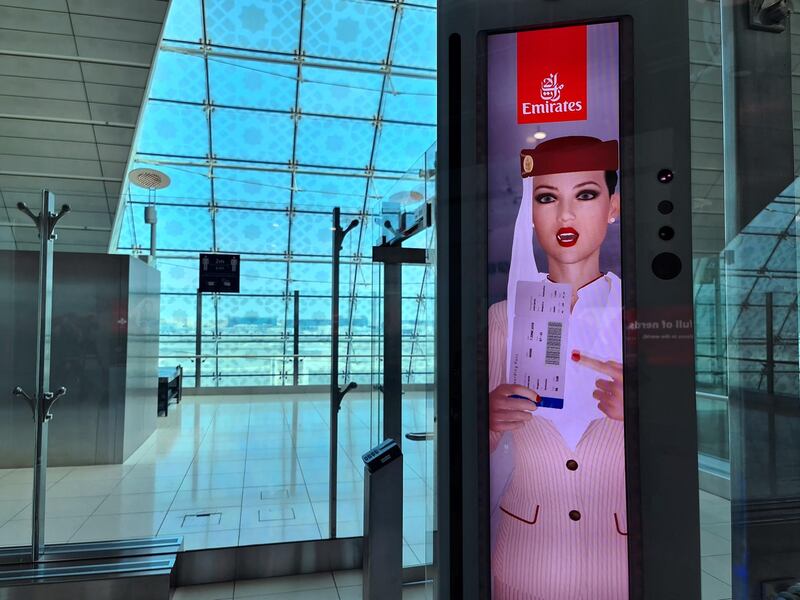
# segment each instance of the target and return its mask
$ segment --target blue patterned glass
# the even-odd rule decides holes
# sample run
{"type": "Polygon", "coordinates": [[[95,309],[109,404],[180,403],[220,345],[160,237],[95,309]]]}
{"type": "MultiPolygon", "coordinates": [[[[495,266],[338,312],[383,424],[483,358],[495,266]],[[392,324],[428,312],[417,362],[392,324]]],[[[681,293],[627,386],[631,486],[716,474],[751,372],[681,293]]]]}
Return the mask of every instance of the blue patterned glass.
{"type": "Polygon", "coordinates": [[[290,53],[297,49],[299,34],[300,1],[295,0],[206,0],[206,12],[208,36],[214,44],[239,48],[247,48],[290,53]]]}
{"type": "Polygon", "coordinates": [[[305,9],[303,38],[304,48],[309,55],[332,58],[342,58],[379,63],[386,59],[388,45],[394,13],[394,7],[388,3],[364,2],[357,0],[307,0],[305,9]]]}
{"type": "Polygon", "coordinates": [[[289,162],[292,155],[294,124],[290,116],[286,115],[248,110],[236,110],[215,108],[212,118],[213,152],[217,158],[225,160],[244,160],[274,162],[285,164],[289,162]]]}

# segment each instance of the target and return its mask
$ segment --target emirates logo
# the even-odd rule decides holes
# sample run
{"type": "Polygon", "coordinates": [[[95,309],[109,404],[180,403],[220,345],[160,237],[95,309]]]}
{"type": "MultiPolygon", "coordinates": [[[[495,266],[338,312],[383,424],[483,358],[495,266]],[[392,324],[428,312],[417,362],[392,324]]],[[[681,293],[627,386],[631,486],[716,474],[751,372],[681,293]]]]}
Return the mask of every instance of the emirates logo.
{"type": "Polygon", "coordinates": [[[565,84],[559,82],[559,72],[549,74],[543,78],[539,87],[539,96],[543,102],[522,102],[520,108],[521,115],[554,115],[563,114],[567,115],[584,112],[584,102],[581,100],[568,100],[562,97],[562,92],[565,88],[565,84]]]}
{"type": "Polygon", "coordinates": [[[566,85],[558,82],[558,73],[551,73],[550,75],[542,80],[540,87],[540,96],[542,100],[550,102],[559,102],[561,97],[561,92],[566,85]]]}

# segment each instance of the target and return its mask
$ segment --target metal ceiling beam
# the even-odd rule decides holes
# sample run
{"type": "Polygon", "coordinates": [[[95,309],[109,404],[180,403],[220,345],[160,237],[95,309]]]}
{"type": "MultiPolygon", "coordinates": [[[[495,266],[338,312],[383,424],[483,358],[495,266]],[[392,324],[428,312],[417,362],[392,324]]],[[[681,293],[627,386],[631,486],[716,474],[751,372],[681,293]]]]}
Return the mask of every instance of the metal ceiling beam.
{"type": "Polygon", "coordinates": [[[160,48],[166,51],[195,56],[207,56],[290,66],[297,66],[301,64],[306,67],[360,73],[379,75],[383,76],[387,75],[436,81],[436,71],[412,66],[392,65],[388,66],[375,63],[350,63],[340,62],[335,64],[322,61],[323,57],[313,57],[303,56],[299,58],[264,51],[257,53],[250,49],[225,47],[236,51],[228,51],[212,44],[198,47],[173,46],[168,44],[162,44],[160,48]]]}
{"type": "Polygon", "coordinates": [[[0,170],[0,176],[37,177],[58,179],[79,180],[94,181],[113,182],[118,183],[122,181],[122,179],[117,177],[97,176],[66,174],[33,172],[11,171],[0,170]]]}
{"type": "Polygon", "coordinates": [[[0,113],[0,119],[11,119],[72,124],[102,126],[131,129],[135,128],[135,123],[129,123],[97,120],[91,119],[79,119],[59,117],[55,117],[36,115],[30,115],[7,113],[0,113]]]}
{"type": "MultiPolygon", "coordinates": [[[[352,345],[353,317],[355,312],[356,296],[356,287],[358,279],[360,265],[356,265],[351,287],[347,332],[349,338],[346,349],[345,376],[349,374],[352,345]]],[[[402,19],[402,5],[395,5],[385,61],[386,64],[391,64],[396,38],[402,19]]],[[[384,72],[376,117],[378,124],[382,118],[384,109],[389,72],[384,72]]],[[[380,125],[374,129],[370,153],[369,166],[370,172],[374,172],[377,146],[380,136],[380,125]]],[[[368,213],[368,203],[371,196],[370,189],[373,178],[368,177],[362,207],[362,213],[368,213]]],[[[363,221],[358,229],[357,252],[360,252],[364,236],[365,227],[363,221]]]]}
{"type": "MultiPolygon", "coordinates": [[[[431,123],[415,121],[409,121],[371,117],[367,117],[326,113],[302,112],[302,117],[311,117],[370,123],[383,123],[397,125],[403,125],[435,128],[437,123],[431,123]]],[[[277,114],[289,116],[296,114],[291,110],[272,108],[252,107],[237,105],[219,104],[209,101],[209,105],[214,108],[273,114],[277,114]]],[[[206,107],[205,103],[187,100],[179,100],[153,97],[148,100],[162,103],[182,105],[197,107],[206,107]]],[[[371,90],[377,92],[381,90],[371,90]]]]}
{"type": "MultiPolygon", "coordinates": [[[[255,165],[227,164],[220,164],[216,158],[213,165],[215,169],[223,169],[260,172],[266,172],[322,176],[363,178],[369,179],[395,181],[405,178],[405,174],[400,172],[382,171],[376,170],[373,174],[362,171],[328,171],[318,170],[329,168],[323,165],[298,165],[294,167],[279,165],[259,164],[255,165]]],[[[151,159],[138,156],[135,162],[145,164],[165,166],[177,166],[207,169],[211,165],[210,161],[203,161],[197,162],[187,161],[151,159]]]]}
{"type": "Polygon", "coordinates": [[[99,64],[115,66],[145,69],[150,69],[151,63],[146,63],[99,58],[57,54],[28,52],[6,49],[0,49],[0,55],[12,56],[16,57],[66,61],[99,64]]]}

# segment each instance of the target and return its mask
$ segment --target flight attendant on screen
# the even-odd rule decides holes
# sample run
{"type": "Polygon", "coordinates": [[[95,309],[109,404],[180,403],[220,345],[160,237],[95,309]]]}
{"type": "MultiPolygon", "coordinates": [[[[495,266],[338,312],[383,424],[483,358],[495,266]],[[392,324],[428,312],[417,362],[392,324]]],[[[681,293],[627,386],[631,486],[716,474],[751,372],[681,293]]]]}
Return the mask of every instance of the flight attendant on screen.
{"type": "Polygon", "coordinates": [[[523,196],[515,226],[507,299],[489,307],[490,446],[494,456],[506,452],[513,455],[513,469],[502,490],[492,493],[500,499],[492,524],[496,526],[492,556],[493,596],[496,600],[622,600],[628,597],[626,497],[623,413],[622,328],[621,280],[615,273],[600,271],[600,252],[609,224],[619,218],[620,200],[617,191],[618,143],[577,135],[545,141],[532,150],[522,150],[523,196]],[[518,282],[546,280],[571,286],[572,295],[569,307],[562,408],[548,408],[533,389],[512,383],[510,324],[514,324],[514,306],[518,282]],[[547,273],[539,273],[533,254],[533,234],[547,256],[547,273]]]}

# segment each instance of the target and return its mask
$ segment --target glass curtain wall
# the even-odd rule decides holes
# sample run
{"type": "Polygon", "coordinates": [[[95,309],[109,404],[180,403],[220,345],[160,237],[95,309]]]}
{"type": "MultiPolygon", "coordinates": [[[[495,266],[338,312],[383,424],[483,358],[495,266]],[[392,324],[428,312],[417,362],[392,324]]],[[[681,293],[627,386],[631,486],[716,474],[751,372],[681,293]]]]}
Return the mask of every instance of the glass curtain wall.
{"type": "MultiPolygon", "coordinates": [[[[170,7],[124,179],[107,254],[66,255],[56,240],[53,355],[67,356],[52,379],[70,389],[50,427],[50,484],[46,518],[49,542],[80,542],[181,535],[185,550],[327,538],[329,534],[329,400],[326,388],[331,376],[332,212],[339,207],[343,225],[356,218],[360,223],[343,241],[340,272],[339,385],[357,381],[360,389],[347,395],[339,414],[338,491],[338,536],[362,534],[363,481],[361,457],[378,431],[371,390],[382,370],[375,357],[375,301],[382,292],[370,273],[375,207],[390,197],[411,166],[430,196],[436,119],[435,1],[422,0],[408,6],[376,0],[173,0],[170,7]],[[238,294],[197,294],[200,252],[239,254],[242,287],[238,294]],[[170,381],[179,365],[183,368],[183,399],[158,417],[156,373],[170,381]],[[130,171],[154,170],[163,187],[138,187],[130,171]],[[149,222],[144,209],[156,209],[155,239],[149,222]]],[[[433,275],[424,265],[407,274],[403,294],[408,342],[403,349],[404,382],[417,387],[408,410],[408,431],[431,431],[433,275]]],[[[432,474],[429,441],[409,452],[414,528],[406,537],[407,564],[424,564],[430,557],[432,474]]],[[[22,544],[29,535],[31,470],[26,459],[0,468],[0,545],[22,544]]],[[[93,223],[82,213],[64,221],[65,230],[92,231],[93,223]]],[[[15,417],[27,422],[27,407],[13,398],[15,417]]],[[[38,181],[17,191],[37,198],[38,181]]],[[[417,243],[429,248],[433,232],[427,232],[417,243]]],[[[65,200],[69,189],[52,189],[58,199],[65,200]]]]}
{"type": "Polygon", "coordinates": [[[798,18],[762,13],[744,4],[690,0],[691,27],[693,228],[697,365],[697,396],[700,481],[701,536],[704,600],[789,597],[800,589],[795,505],[799,496],[797,451],[798,405],[798,261],[796,224],[800,214],[797,191],[798,161],[798,54],[798,18]]]}
{"type": "MultiPolygon", "coordinates": [[[[131,168],[157,168],[172,180],[168,187],[155,193],[128,184],[123,192],[123,209],[119,212],[113,250],[138,254],[149,252],[150,228],[144,221],[144,206],[157,206],[159,269],[162,273],[161,366],[184,365],[187,386],[218,387],[327,384],[330,364],[331,217],[334,206],[342,209],[342,221],[369,220],[369,208],[422,154],[435,137],[435,2],[423,2],[407,7],[379,1],[239,2],[184,0],[174,2],[169,13],[131,168]],[[195,382],[197,322],[197,253],[230,252],[242,255],[241,294],[202,297],[201,378],[195,382]],[[299,328],[299,361],[293,361],[293,334],[299,328]],[[299,294],[299,322],[294,323],[294,293],[299,294]]],[[[370,292],[362,269],[370,250],[362,226],[345,239],[341,278],[344,377],[369,379],[370,292]]]]}

